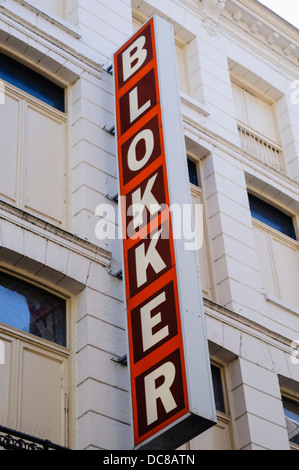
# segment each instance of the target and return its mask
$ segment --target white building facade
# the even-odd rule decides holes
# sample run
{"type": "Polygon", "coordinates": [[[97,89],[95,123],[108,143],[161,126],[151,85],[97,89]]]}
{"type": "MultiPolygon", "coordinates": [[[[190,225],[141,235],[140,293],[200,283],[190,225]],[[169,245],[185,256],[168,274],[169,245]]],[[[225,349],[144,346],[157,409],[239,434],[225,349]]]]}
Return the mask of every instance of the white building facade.
{"type": "Polygon", "coordinates": [[[21,432],[72,449],[131,450],[133,446],[129,378],[125,361],[127,342],[122,266],[122,243],[118,236],[118,191],[112,59],[113,55],[140,26],[155,13],[173,24],[180,86],[182,114],[192,200],[203,205],[204,239],[202,248],[198,251],[208,340],[217,410],[217,425],[182,446],[183,450],[218,450],[299,449],[299,437],[299,130],[298,30],[254,0],[110,0],[0,0],[0,404],[0,427],[21,432]]]}

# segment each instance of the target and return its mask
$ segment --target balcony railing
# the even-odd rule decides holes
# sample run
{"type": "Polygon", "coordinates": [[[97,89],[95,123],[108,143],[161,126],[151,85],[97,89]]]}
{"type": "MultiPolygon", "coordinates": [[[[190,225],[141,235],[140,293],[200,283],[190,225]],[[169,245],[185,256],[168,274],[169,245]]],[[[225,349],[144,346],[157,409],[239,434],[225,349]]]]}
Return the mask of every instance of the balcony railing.
{"type": "Polygon", "coordinates": [[[281,148],[278,147],[249,130],[242,126],[238,124],[238,129],[241,140],[241,144],[243,149],[263,162],[268,165],[274,168],[282,173],[285,173],[285,170],[283,160],[283,154],[281,148]]]}
{"type": "Polygon", "coordinates": [[[17,431],[1,426],[0,427],[0,447],[4,448],[4,450],[19,450],[24,451],[29,450],[41,450],[45,451],[50,450],[69,450],[66,448],[52,443],[52,442],[28,435],[21,432],[17,431]]]}

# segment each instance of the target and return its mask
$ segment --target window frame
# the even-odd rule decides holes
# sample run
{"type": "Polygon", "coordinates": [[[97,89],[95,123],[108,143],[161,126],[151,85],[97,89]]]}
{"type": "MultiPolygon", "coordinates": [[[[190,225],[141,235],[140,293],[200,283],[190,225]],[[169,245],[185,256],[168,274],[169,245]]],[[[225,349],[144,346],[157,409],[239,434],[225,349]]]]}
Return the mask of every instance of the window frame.
{"type": "MultiPolygon", "coordinates": [[[[222,391],[224,406],[224,411],[223,411],[216,409],[217,416],[224,420],[226,422],[231,422],[231,415],[229,399],[228,395],[228,391],[226,375],[226,364],[223,363],[218,360],[211,357],[210,360],[210,364],[211,368],[213,367],[219,370],[221,383],[222,391]]],[[[213,389],[214,391],[214,386],[213,389]]]]}
{"type": "Polygon", "coordinates": [[[0,67],[0,80],[15,87],[17,89],[37,100],[66,115],[66,87],[57,84],[57,82],[52,80],[44,75],[39,71],[31,67],[0,51],[0,62],[1,60],[1,56],[5,57],[4,62],[7,61],[3,73],[0,67]],[[47,86],[51,87],[53,94],[47,93],[46,91],[47,86]],[[21,76],[22,78],[23,73],[25,76],[25,82],[17,77],[21,76]],[[57,91],[57,95],[55,97],[56,103],[55,106],[54,101],[55,90],[57,91]],[[62,94],[58,95],[58,91],[62,94]]]}
{"type": "Polygon", "coordinates": [[[234,428],[233,417],[231,411],[230,398],[229,394],[228,381],[228,365],[220,360],[219,360],[214,356],[210,356],[210,365],[220,370],[220,377],[221,381],[224,406],[225,412],[216,409],[217,422],[216,427],[218,423],[220,427],[225,425],[228,429],[230,438],[231,450],[235,449],[235,433],[234,428]]]}
{"type": "MultiPolygon", "coordinates": [[[[206,217],[206,213],[204,197],[204,193],[202,185],[201,177],[200,160],[188,153],[186,155],[186,160],[190,160],[192,162],[196,165],[196,170],[198,186],[188,180],[190,189],[191,201],[192,205],[192,198],[198,198],[203,206],[203,233],[205,245],[205,260],[207,271],[206,270],[207,280],[208,287],[201,290],[203,290],[204,297],[211,300],[215,300],[215,290],[214,273],[210,248],[208,228],[208,225],[206,217]]],[[[187,167],[188,175],[189,177],[189,172],[187,167]]]]}
{"type": "Polygon", "coordinates": [[[63,299],[66,303],[66,347],[40,337],[0,322],[0,338],[5,342],[9,343],[9,353],[5,356],[4,373],[4,377],[8,375],[8,380],[3,385],[10,393],[10,400],[6,416],[4,415],[3,419],[8,420],[9,427],[20,430],[22,411],[21,397],[23,388],[22,375],[17,372],[25,365],[26,357],[30,360],[30,356],[38,357],[41,361],[45,360],[52,361],[60,367],[60,373],[58,379],[55,383],[56,389],[60,387],[60,394],[61,398],[59,419],[61,432],[61,442],[54,440],[52,441],[70,448],[75,445],[74,436],[71,430],[75,423],[75,411],[73,407],[74,400],[75,378],[71,371],[75,368],[74,327],[73,320],[71,323],[71,297],[65,293],[49,286],[44,283],[25,275],[22,271],[13,270],[1,264],[0,271],[4,273],[19,279],[63,299]]]}
{"type": "MultiPolygon", "coordinates": [[[[236,114],[237,123],[238,122],[259,137],[276,146],[282,151],[282,148],[280,130],[278,122],[277,115],[276,103],[273,99],[268,97],[263,93],[257,89],[252,87],[247,83],[245,83],[232,74],[231,77],[231,82],[232,86],[238,87],[240,89],[239,94],[241,100],[240,104],[242,108],[242,112],[243,116],[242,119],[239,117],[237,109],[237,104],[234,99],[236,114]],[[249,116],[246,97],[246,93],[253,96],[253,97],[271,108],[272,121],[275,137],[267,135],[251,125],[249,116]]],[[[233,88],[232,90],[233,96],[234,96],[233,88]]]]}
{"type": "Polygon", "coordinates": [[[202,187],[200,179],[198,164],[198,162],[188,155],[187,156],[187,164],[188,170],[189,184],[193,187],[197,188],[197,190],[202,192],[202,187]],[[191,170],[190,166],[191,165],[194,165],[193,169],[195,170],[194,173],[193,178],[195,177],[196,182],[192,181],[194,180],[191,181],[191,170]],[[189,165],[189,161],[190,163],[190,165],[189,165]]]}
{"type": "Polygon", "coordinates": [[[223,409],[218,409],[216,404],[216,400],[215,398],[216,413],[220,413],[224,415],[228,415],[227,408],[227,401],[225,398],[226,394],[225,391],[224,382],[224,378],[223,367],[222,367],[217,364],[217,365],[213,362],[212,361],[210,365],[211,367],[212,381],[213,385],[214,397],[215,395],[215,383],[213,379],[213,369],[218,371],[219,375],[219,380],[221,389],[220,390],[221,396],[221,400],[223,403],[223,409]]]}
{"type": "Polygon", "coordinates": [[[17,169],[16,180],[17,188],[15,201],[5,194],[0,195],[1,199],[11,204],[13,203],[17,207],[58,226],[65,227],[69,224],[68,204],[69,194],[68,174],[69,172],[69,144],[68,140],[69,128],[69,123],[67,114],[60,111],[35,97],[0,78],[4,85],[5,90],[5,94],[14,100],[18,100],[20,105],[19,116],[19,128],[18,132],[21,136],[16,159],[17,169]],[[64,134],[65,138],[64,143],[65,153],[63,165],[63,177],[65,178],[64,187],[65,192],[64,197],[65,202],[63,207],[61,220],[43,212],[42,214],[34,208],[32,209],[26,206],[25,195],[25,170],[27,163],[26,150],[24,144],[24,139],[27,122],[25,118],[25,114],[29,109],[33,109],[54,121],[64,126],[64,134]]]}
{"type": "MultiPolygon", "coordinates": [[[[295,239],[278,230],[253,216],[249,206],[252,222],[252,226],[254,234],[254,238],[256,241],[256,231],[265,235],[265,242],[269,251],[267,258],[269,262],[269,272],[263,271],[261,263],[260,266],[260,270],[265,298],[270,303],[283,309],[298,315],[299,311],[297,304],[286,297],[281,289],[275,254],[275,242],[299,254],[299,244],[298,215],[288,213],[283,207],[272,203],[272,206],[289,216],[292,220],[296,238],[295,239]],[[267,283],[265,275],[272,285],[272,287],[266,286],[267,283]]],[[[247,190],[250,194],[271,205],[270,201],[262,195],[256,192],[254,188],[248,187],[247,190]]],[[[259,263],[262,261],[258,247],[256,245],[259,263]]]]}
{"type": "Polygon", "coordinates": [[[298,243],[297,227],[296,220],[296,216],[289,214],[281,208],[278,207],[269,201],[265,200],[266,199],[260,197],[254,193],[248,190],[248,199],[250,212],[253,219],[254,219],[276,233],[288,238],[288,239],[298,243]],[[253,197],[257,201],[261,203],[261,205],[265,205],[265,209],[269,208],[269,209],[273,210],[272,214],[275,213],[281,213],[284,217],[289,219],[292,224],[291,228],[292,235],[289,235],[283,231],[270,224],[266,221],[261,219],[256,216],[256,211],[253,215],[253,211],[251,207],[250,197],[253,197]]]}
{"type": "MultiPolygon", "coordinates": [[[[287,390],[282,390],[281,392],[281,396],[283,411],[284,413],[284,406],[283,399],[285,399],[294,402],[298,405],[298,411],[299,409],[299,397],[294,395],[290,393],[289,394],[287,390]]],[[[292,450],[298,450],[299,452],[299,444],[297,444],[289,440],[290,448],[292,450]]],[[[284,415],[286,418],[285,412],[284,415]]],[[[299,418],[299,413],[298,416],[299,418]]],[[[286,431],[287,433],[287,428],[286,431]]]]}
{"type": "Polygon", "coordinates": [[[59,291],[50,287],[45,284],[16,271],[13,271],[1,265],[0,268],[0,272],[20,280],[46,292],[60,298],[65,301],[65,341],[66,345],[64,346],[46,339],[40,337],[28,332],[26,332],[8,324],[0,322],[0,331],[16,338],[21,338],[44,348],[46,347],[68,356],[70,352],[70,335],[71,331],[70,318],[70,297],[59,291]]]}

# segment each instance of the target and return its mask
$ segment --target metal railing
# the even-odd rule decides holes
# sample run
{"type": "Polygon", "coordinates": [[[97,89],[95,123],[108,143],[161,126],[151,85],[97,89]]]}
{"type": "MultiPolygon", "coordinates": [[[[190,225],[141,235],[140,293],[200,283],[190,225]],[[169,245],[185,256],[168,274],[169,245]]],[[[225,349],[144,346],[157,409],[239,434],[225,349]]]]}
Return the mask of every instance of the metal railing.
{"type": "Polygon", "coordinates": [[[30,451],[41,450],[45,451],[54,450],[69,450],[69,449],[53,443],[48,440],[41,439],[24,433],[1,426],[0,427],[0,446],[6,450],[30,451]]]}
{"type": "Polygon", "coordinates": [[[241,144],[243,149],[263,162],[268,165],[274,168],[282,173],[285,173],[283,158],[283,154],[282,149],[268,141],[264,139],[248,129],[238,124],[238,129],[241,140],[241,144]]]}

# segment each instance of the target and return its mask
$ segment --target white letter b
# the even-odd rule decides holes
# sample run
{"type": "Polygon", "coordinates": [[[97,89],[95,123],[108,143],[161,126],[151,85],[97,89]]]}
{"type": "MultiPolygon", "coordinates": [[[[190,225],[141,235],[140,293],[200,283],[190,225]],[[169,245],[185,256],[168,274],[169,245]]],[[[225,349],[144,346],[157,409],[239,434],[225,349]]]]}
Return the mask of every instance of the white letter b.
{"type": "Polygon", "coordinates": [[[122,56],[123,62],[123,80],[124,82],[140,68],[143,64],[147,57],[147,51],[144,47],[146,39],[145,36],[141,36],[127,49],[124,52],[122,56]],[[132,64],[137,61],[134,65],[132,64]],[[137,50],[134,52],[135,48],[137,50]]]}

